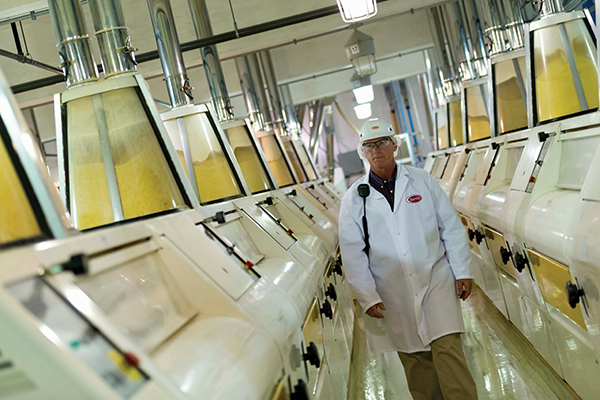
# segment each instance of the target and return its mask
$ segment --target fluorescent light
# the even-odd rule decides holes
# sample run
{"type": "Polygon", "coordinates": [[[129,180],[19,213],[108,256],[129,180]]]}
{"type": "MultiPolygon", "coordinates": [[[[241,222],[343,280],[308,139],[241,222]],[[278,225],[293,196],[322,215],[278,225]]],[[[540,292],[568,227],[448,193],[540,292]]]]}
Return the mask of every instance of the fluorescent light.
{"type": "Polygon", "coordinates": [[[377,14],[377,7],[376,0],[337,0],[338,7],[339,7],[342,18],[345,22],[354,22],[363,20],[371,17],[377,14]]]}
{"type": "Polygon", "coordinates": [[[368,103],[374,100],[374,93],[372,85],[367,85],[357,88],[353,89],[354,94],[356,101],[360,104],[368,103]]]}
{"type": "Polygon", "coordinates": [[[371,105],[370,103],[366,103],[364,104],[360,104],[354,107],[354,110],[356,115],[358,119],[365,119],[369,118],[372,114],[371,105]]]}

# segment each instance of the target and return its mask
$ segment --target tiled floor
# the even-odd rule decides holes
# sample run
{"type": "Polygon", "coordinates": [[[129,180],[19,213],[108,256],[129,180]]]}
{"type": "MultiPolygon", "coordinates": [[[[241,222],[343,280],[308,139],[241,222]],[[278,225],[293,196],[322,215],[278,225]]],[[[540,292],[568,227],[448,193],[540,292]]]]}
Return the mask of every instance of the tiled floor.
{"type": "MultiPolygon", "coordinates": [[[[463,340],[464,348],[468,363],[476,382],[480,400],[528,399],[538,399],[567,400],[576,399],[561,383],[514,330],[497,310],[477,289],[471,298],[463,304],[463,314],[466,330],[463,340]]],[[[354,339],[354,350],[350,373],[348,400],[396,400],[411,399],[402,367],[396,353],[372,354],[368,348],[362,312],[356,312],[354,339]]]]}

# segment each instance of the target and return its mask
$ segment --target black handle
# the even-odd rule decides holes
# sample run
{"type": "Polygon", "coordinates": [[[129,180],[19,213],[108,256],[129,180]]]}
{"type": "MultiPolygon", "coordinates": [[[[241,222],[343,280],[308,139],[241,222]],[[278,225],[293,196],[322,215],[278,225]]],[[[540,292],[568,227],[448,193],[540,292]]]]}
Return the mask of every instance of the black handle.
{"type": "Polygon", "coordinates": [[[330,302],[327,300],[326,299],[323,303],[323,305],[320,309],[321,314],[323,314],[323,315],[331,320],[333,319],[333,311],[330,302]]]}
{"type": "Polygon", "coordinates": [[[480,231],[476,230],[475,231],[475,235],[476,241],[478,245],[482,243],[484,236],[480,231]]]}
{"type": "Polygon", "coordinates": [[[469,227],[467,231],[468,235],[469,241],[473,241],[475,238],[475,231],[470,228],[469,227]]]}
{"type": "Polygon", "coordinates": [[[578,287],[575,283],[574,285],[570,280],[566,284],[566,293],[568,300],[569,305],[574,309],[576,307],[580,300],[580,298],[584,296],[585,294],[583,289],[578,287]]]}
{"type": "Polygon", "coordinates": [[[519,253],[516,253],[515,258],[515,262],[516,266],[515,267],[519,273],[523,273],[522,272],[525,268],[525,267],[528,263],[528,261],[526,257],[519,253]]]}
{"type": "Polygon", "coordinates": [[[326,296],[330,297],[333,301],[337,301],[337,294],[334,285],[331,283],[330,283],[325,292],[326,296]]]}
{"type": "Polygon", "coordinates": [[[307,346],[306,351],[303,355],[303,357],[304,361],[308,361],[309,363],[317,368],[320,368],[320,358],[317,346],[314,342],[310,342],[309,346],[307,346]]]}
{"type": "Polygon", "coordinates": [[[296,385],[295,384],[292,392],[290,396],[290,400],[309,400],[307,387],[306,383],[302,380],[300,379],[296,385]]]}
{"type": "Polygon", "coordinates": [[[500,250],[501,258],[504,265],[507,265],[510,260],[510,258],[512,254],[509,250],[503,247],[501,247],[500,250]]]}

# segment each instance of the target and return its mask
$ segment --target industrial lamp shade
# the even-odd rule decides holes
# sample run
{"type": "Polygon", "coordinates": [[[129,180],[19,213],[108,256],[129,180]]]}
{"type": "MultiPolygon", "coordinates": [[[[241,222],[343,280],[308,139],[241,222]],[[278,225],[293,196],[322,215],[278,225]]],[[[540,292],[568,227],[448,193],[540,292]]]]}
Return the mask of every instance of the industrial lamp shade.
{"type": "Polygon", "coordinates": [[[362,77],[371,75],[377,72],[377,67],[375,59],[375,52],[374,41],[372,37],[364,33],[357,30],[355,30],[344,46],[348,58],[351,62],[358,77],[362,77]]]}
{"type": "Polygon", "coordinates": [[[358,77],[355,73],[351,79],[353,87],[353,92],[357,103],[362,104],[370,102],[374,100],[374,93],[373,88],[371,82],[370,76],[362,77],[358,77]]]}
{"type": "Polygon", "coordinates": [[[350,23],[367,19],[377,14],[377,7],[376,0],[337,0],[337,2],[342,18],[344,22],[350,23]]]}

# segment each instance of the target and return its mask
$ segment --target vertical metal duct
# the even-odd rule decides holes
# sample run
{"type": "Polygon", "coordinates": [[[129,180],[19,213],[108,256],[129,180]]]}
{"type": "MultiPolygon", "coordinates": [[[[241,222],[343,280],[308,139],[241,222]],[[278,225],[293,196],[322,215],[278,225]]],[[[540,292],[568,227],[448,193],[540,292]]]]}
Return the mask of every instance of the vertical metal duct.
{"type": "Polygon", "coordinates": [[[289,85],[285,84],[280,86],[283,101],[285,109],[284,111],[285,115],[284,115],[287,128],[289,132],[292,136],[293,140],[298,140],[301,133],[301,125],[298,118],[293,102],[289,85]]]}
{"type": "Polygon", "coordinates": [[[267,126],[272,126],[272,119],[268,109],[268,105],[264,90],[264,85],[257,56],[254,52],[245,56],[237,57],[235,60],[243,95],[254,130],[259,131],[265,131],[267,126]]]}
{"type": "Polygon", "coordinates": [[[175,25],[169,0],[148,0],[148,5],[157,45],[171,107],[174,108],[193,104],[193,100],[184,62],[179,43],[175,25]]]}
{"type": "Polygon", "coordinates": [[[509,0],[500,0],[500,4],[503,10],[503,13],[505,17],[505,22],[506,40],[507,40],[511,50],[519,49],[524,47],[523,30],[523,24],[524,22],[522,13],[518,2],[509,0]]]}
{"type": "Polygon", "coordinates": [[[486,50],[484,35],[482,29],[482,21],[475,3],[475,0],[463,0],[461,3],[461,8],[464,13],[464,19],[470,33],[470,37],[473,53],[473,61],[477,70],[478,76],[482,77],[487,75],[487,48],[486,50]]]}
{"type": "Polygon", "coordinates": [[[474,66],[472,56],[472,46],[470,46],[468,39],[470,36],[468,29],[467,30],[459,4],[457,2],[441,6],[444,11],[444,21],[447,34],[451,41],[457,56],[457,60],[459,64],[460,77],[465,81],[477,78],[477,72],[474,66]]]}
{"type": "Polygon", "coordinates": [[[323,109],[323,129],[325,133],[326,145],[326,151],[328,178],[330,182],[334,181],[335,158],[334,147],[334,133],[333,116],[333,112],[332,105],[328,103],[323,109]]]}
{"type": "Polygon", "coordinates": [[[479,4],[485,25],[484,31],[488,42],[488,48],[490,56],[505,52],[507,49],[507,42],[503,24],[504,18],[497,4],[496,0],[479,0],[479,4]]]}
{"type": "Polygon", "coordinates": [[[311,134],[309,142],[309,148],[310,154],[317,163],[318,159],[317,158],[320,141],[320,137],[322,122],[323,108],[324,106],[322,101],[320,100],[313,102],[310,112],[311,127],[311,134]]]}
{"type": "Polygon", "coordinates": [[[455,58],[443,23],[443,15],[439,7],[430,8],[430,22],[438,57],[441,63],[442,80],[445,96],[451,96],[459,93],[459,87],[457,78],[455,58]]]}
{"type": "Polygon", "coordinates": [[[128,29],[125,24],[122,8],[119,0],[89,0],[88,2],[92,16],[95,32],[98,42],[103,69],[105,76],[115,75],[135,71],[137,64],[133,53],[137,50],[131,46],[131,39],[128,33],[128,29]]]}
{"type": "Polygon", "coordinates": [[[543,0],[541,5],[540,12],[540,17],[545,17],[550,15],[564,12],[563,1],[561,0],[543,0]]]}
{"type": "Polygon", "coordinates": [[[263,69],[267,85],[267,94],[269,98],[273,117],[273,128],[281,135],[287,135],[287,132],[285,128],[285,123],[283,109],[283,104],[279,90],[270,52],[269,50],[260,51],[260,57],[262,68],[263,69]]]}
{"type": "MultiPolygon", "coordinates": [[[[219,119],[222,122],[233,120],[234,116],[223,73],[216,46],[212,45],[201,48],[201,53],[203,64],[207,79],[212,102],[219,119]]],[[[198,39],[208,38],[213,36],[210,20],[205,0],[189,0],[189,4],[196,35],[198,39]]]]}
{"type": "Polygon", "coordinates": [[[79,1],[67,0],[49,0],[48,4],[55,34],[62,68],[67,79],[67,87],[84,82],[93,81],[98,80],[98,73],[91,49],[89,36],[86,29],[81,4],[79,1]]]}

